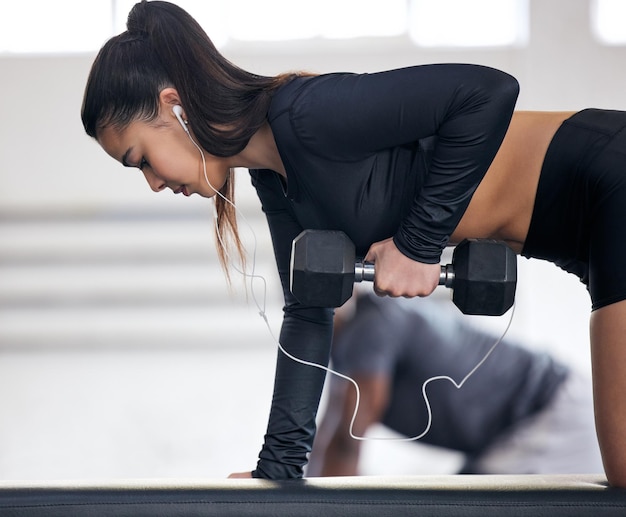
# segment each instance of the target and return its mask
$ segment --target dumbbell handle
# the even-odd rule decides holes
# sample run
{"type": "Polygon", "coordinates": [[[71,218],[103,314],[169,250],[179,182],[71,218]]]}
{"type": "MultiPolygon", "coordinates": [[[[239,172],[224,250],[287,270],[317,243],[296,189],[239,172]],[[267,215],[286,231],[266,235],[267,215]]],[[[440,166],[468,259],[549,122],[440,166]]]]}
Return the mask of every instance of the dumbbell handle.
{"type": "MultiPolygon", "coordinates": [[[[371,262],[367,262],[357,259],[355,266],[355,282],[368,281],[374,281],[375,265],[371,262]]],[[[441,265],[440,275],[438,285],[442,285],[449,288],[453,286],[454,276],[454,269],[452,264],[441,265]]]]}

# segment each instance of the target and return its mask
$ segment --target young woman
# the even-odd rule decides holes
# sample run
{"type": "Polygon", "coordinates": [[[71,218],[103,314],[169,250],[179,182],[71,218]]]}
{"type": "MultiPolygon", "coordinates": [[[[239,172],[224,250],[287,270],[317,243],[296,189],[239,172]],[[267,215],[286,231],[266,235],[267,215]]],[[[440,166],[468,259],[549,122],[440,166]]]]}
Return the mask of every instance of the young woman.
{"type": "MultiPolygon", "coordinates": [[[[357,251],[376,263],[375,291],[389,296],[427,296],[438,284],[440,255],[444,247],[466,237],[490,237],[505,240],[525,255],[548,259],[579,275],[589,285],[593,301],[592,336],[599,437],[611,483],[626,486],[626,449],[620,437],[626,430],[626,404],[617,404],[625,387],[626,353],[620,345],[626,332],[626,288],[612,283],[622,272],[596,266],[597,262],[618,252],[613,231],[605,231],[603,221],[610,222],[616,214],[603,214],[589,202],[606,200],[605,184],[589,185],[581,173],[574,176],[590,196],[580,195],[571,175],[576,171],[593,173],[592,169],[569,166],[589,162],[599,153],[585,150],[587,141],[598,144],[608,165],[610,132],[621,130],[619,114],[589,112],[577,115],[562,128],[545,155],[552,138],[569,113],[517,113],[507,133],[518,92],[517,81],[501,71],[474,65],[427,65],[371,74],[286,75],[264,78],[239,69],[219,54],[199,25],[188,14],[170,3],[145,1],[135,5],[128,18],[128,30],[105,44],[94,62],[85,91],[82,113],[84,128],[116,161],[141,169],[152,189],[215,198],[219,249],[223,263],[229,261],[228,240],[241,253],[236,231],[231,168],[248,167],[270,227],[285,298],[284,319],[279,340],[289,354],[306,361],[327,365],[332,333],[332,309],[300,305],[288,289],[291,241],[305,228],[344,230],[356,244],[357,251]],[[589,125],[588,117],[599,118],[599,128],[570,147],[570,133],[589,125]],[[617,119],[615,129],[604,125],[604,119],[617,119]]],[[[300,477],[315,433],[315,417],[326,372],[296,362],[279,353],[272,406],[265,440],[255,471],[239,475],[274,478],[300,477]]],[[[614,202],[616,211],[626,204],[614,202]]]]}

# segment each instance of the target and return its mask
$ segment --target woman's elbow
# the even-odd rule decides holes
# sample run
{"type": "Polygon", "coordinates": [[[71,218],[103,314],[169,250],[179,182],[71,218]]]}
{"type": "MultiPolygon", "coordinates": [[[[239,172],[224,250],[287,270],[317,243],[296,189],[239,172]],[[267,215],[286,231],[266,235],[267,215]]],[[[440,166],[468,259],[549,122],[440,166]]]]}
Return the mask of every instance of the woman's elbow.
{"type": "Polygon", "coordinates": [[[504,76],[502,83],[502,88],[506,93],[508,95],[514,99],[517,100],[520,90],[520,85],[517,79],[513,76],[505,72],[502,72],[504,76]]]}
{"type": "Polygon", "coordinates": [[[490,84],[499,94],[517,99],[520,89],[519,81],[512,75],[502,70],[493,68],[491,70],[490,84]]]}
{"type": "Polygon", "coordinates": [[[520,90],[520,86],[518,80],[513,76],[508,73],[498,69],[485,67],[482,74],[483,98],[479,102],[485,101],[496,109],[494,111],[502,112],[503,111],[512,113],[516,103],[520,90]]]}
{"type": "Polygon", "coordinates": [[[516,104],[520,90],[520,85],[516,78],[505,72],[500,71],[499,77],[493,86],[492,99],[499,105],[501,109],[511,113],[512,114],[516,104]]]}

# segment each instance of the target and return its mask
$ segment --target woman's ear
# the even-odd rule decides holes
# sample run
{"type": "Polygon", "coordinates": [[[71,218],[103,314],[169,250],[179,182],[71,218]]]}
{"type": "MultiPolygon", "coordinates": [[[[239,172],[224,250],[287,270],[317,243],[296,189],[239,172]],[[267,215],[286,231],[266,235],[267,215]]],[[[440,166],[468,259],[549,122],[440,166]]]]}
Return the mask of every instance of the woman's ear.
{"type": "Polygon", "coordinates": [[[176,89],[172,87],[167,87],[162,90],[159,94],[159,101],[161,106],[161,110],[167,110],[171,111],[174,106],[181,104],[180,97],[176,89]]]}

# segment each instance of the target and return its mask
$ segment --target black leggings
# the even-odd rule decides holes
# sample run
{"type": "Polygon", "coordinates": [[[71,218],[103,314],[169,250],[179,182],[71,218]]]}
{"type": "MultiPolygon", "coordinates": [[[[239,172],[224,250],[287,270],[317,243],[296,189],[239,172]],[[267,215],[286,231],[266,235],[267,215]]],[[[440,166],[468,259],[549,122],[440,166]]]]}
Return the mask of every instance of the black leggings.
{"type": "Polygon", "coordinates": [[[626,299],[626,112],[589,109],[577,113],[562,124],[549,146],[543,165],[529,231],[522,253],[525,257],[549,260],[568,272],[576,274],[587,287],[591,296],[593,310],[626,299]]]}

